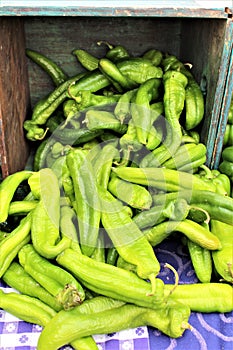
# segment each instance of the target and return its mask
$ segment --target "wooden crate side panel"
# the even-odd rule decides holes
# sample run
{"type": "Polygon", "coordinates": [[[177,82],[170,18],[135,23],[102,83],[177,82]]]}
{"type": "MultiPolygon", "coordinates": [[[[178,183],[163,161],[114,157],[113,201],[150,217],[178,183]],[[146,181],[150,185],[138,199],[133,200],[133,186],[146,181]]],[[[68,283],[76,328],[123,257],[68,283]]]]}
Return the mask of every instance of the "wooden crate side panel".
{"type": "Polygon", "coordinates": [[[24,168],[29,152],[29,146],[24,137],[23,124],[29,104],[29,95],[27,69],[25,58],[24,32],[23,21],[17,18],[12,19],[2,18],[0,24],[0,94],[1,98],[0,107],[0,147],[2,174],[4,178],[8,175],[24,168]]]}
{"type": "Polygon", "coordinates": [[[221,156],[222,152],[224,136],[226,129],[227,122],[228,118],[228,112],[229,114],[231,100],[233,93],[233,43],[232,45],[231,54],[229,62],[229,70],[227,75],[225,87],[224,92],[224,96],[222,102],[220,115],[219,122],[215,139],[213,153],[212,151],[211,163],[211,167],[217,169],[221,160],[221,156]]]}
{"type": "MultiPolygon", "coordinates": [[[[98,46],[96,43],[100,40],[106,40],[115,45],[120,44],[125,46],[131,55],[140,55],[148,49],[153,48],[179,55],[180,43],[180,19],[142,18],[118,18],[114,17],[108,18],[78,17],[41,17],[36,18],[25,18],[26,46],[31,49],[37,50],[49,57],[61,66],[70,77],[83,69],[72,54],[72,50],[79,48],[85,49],[98,57],[104,56],[107,50],[105,46],[98,46]]],[[[51,91],[54,87],[48,75],[41,70],[36,64],[28,60],[31,100],[33,105],[41,98],[51,91]]]]}
{"type": "Polygon", "coordinates": [[[185,58],[193,65],[193,73],[198,82],[203,90],[205,97],[205,117],[201,126],[200,132],[202,141],[207,145],[207,153],[208,163],[212,153],[213,147],[213,142],[210,134],[215,135],[217,130],[219,114],[219,107],[222,99],[223,91],[218,92],[217,100],[216,97],[216,93],[219,77],[221,73],[225,76],[228,67],[221,67],[222,51],[223,51],[226,23],[226,21],[209,19],[205,20],[200,19],[200,20],[183,21],[182,36],[181,44],[182,46],[181,52],[184,60],[185,58]],[[226,72],[221,72],[222,69],[226,72]]]}

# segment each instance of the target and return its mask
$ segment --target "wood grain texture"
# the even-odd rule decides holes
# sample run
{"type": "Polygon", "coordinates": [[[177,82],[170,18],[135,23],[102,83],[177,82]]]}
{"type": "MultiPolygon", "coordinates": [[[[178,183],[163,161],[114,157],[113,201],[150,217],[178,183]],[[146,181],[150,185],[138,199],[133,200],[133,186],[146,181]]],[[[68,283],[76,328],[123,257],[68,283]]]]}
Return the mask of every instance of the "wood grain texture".
{"type": "Polygon", "coordinates": [[[29,93],[27,69],[25,58],[25,52],[23,21],[17,18],[13,19],[1,19],[0,32],[0,94],[1,98],[0,103],[0,149],[2,173],[3,177],[22,169],[25,165],[28,157],[29,148],[24,136],[23,127],[23,122],[25,118],[29,104],[29,93]]]}

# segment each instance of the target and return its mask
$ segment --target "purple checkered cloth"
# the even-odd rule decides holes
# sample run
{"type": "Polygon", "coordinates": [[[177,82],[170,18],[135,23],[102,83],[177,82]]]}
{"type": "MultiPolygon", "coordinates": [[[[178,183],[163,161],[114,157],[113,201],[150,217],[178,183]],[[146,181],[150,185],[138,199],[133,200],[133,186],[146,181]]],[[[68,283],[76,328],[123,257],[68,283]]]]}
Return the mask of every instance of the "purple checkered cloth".
{"type": "MultiPolygon", "coordinates": [[[[99,350],[178,350],[188,349],[193,350],[233,350],[233,312],[223,314],[217,313],[204,314],[192,312],[189,321],[193,329],[192,331],[188,330],[184,332],[183,336],[177,339],[173,339],[163,334],[157,329],[150,327],[140,327],[110,334],[100,335],[93,335],[99,350]]],[[[36,350],[38,338],[42,329],[40,326],[24,322],[9,314],[0,309],[0,350],[36,350]]],[[[186,248],[179,242],[172,239],[163,242],[155,248],[155,253],[161,265],[161,271],[159,277],[166,283],[174,283],[174,275],[170,270],[164,267],[165,263],[171,264],[177,271],[179,275],[179,283],[196,283],[197,279],[186,248]]],[[[0,281],[0,288],[7,292],[13,290],[0,281]]],[[[72,348],[67,345],[61,350],[71,350],[72,348]]]]}

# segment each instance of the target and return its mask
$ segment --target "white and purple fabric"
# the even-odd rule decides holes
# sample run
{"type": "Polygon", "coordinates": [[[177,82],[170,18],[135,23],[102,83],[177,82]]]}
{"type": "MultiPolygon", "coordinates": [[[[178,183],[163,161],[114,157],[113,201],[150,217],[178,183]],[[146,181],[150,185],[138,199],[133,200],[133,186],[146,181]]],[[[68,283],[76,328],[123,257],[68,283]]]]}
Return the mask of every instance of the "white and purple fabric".
{"type": "MultiPolygon", "coordinates": [[[[98,345],[99,350],[181,350],[185,349],[196,350],[233,350],[233,312],[227,313],[196,313],[192,312],[189,321],[193,328],[192,331],[186,330],[181,338],[173,339],[163,334],[159,330],[149,327],[139,327],[135,329],[125,330],[117,333],[102,335],[95,335],[94,338],[98,345]]],[[[38,326],[24,322],[9,314],[0,309],[0,350],[36,350],[37,341],[42,328],[38,326]]],[[[177,271],[179,275],[179,283],[196,283],[197,279],[186,249],[181,242],[175,241],[171,239],[163,242],[155,248],[156,255],[161,264],[161,271],[159,277],[166,283],[174,283],[174,275],[170,270],[164,267],[165,262],[171,264],[177,271]]],[[[0,281],[0,288],[7,292],[13,290],[0,281]]],[[[70,350],[71,346],[65,346],[61,350],[70,350]]],[[[201,296],[196,297],[201,299],[201,296]]]]}

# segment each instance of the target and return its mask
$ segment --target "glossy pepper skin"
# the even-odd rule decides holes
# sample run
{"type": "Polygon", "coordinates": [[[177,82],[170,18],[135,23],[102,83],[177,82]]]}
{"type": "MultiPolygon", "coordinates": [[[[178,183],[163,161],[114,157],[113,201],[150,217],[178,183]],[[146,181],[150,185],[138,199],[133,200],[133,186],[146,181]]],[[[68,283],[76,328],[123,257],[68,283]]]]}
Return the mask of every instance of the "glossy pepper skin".
{"type": "Polygon", "coordinates": [[[199,178],[192,174],[186,172],[173,169],[148,167],[132,168],[134,167],[116,167],[112,169],[115,174],[124,180],[143,185],[154,187],[160,190],[167,192],[186,190],[194,191],[195,190],[214,190],[213,185],[199,178]]]}
{"type": "Polygon", "coordinates": [[[188,237],[190,240],[204,248],[211,250],[216,250],[221,249],[221,243],[219,239],[212,233],[204,227],[197,223],[188,219],[179,222],[171,221],[166,221],[144,231],[146,237],[152,246],[155,246],[161,242],[171,234],[171,233],[176,231],[181,233],[188,237]]]}
{"type": "MultiPolygon", "coordinates": [[[[26,322],[35,324],[39,325],[43,327],[51,321],[56,314],[56,312],[50,307],[41,301],[36,298],[26,295],[13,292],[5,293],[0,289],[0,307],[13,315],[26,322]]],[[[86,337],[82,338],[74,339],[71,344],[74,350],[84,350],[88,349],[93,350],[98,350],[97,345],[92,337],[86,337]]]]}
{"type": "Polygon", "coordinates": [[[100,191],[101,203],[101,221],[110,238],[120,255],[128,262],[137,266],[137,273],[140,278],[144,279],[148,279],[151,281],[152,295],[156,292],[155,279],[160,270],[160,265],[151,246],[136,224],[129,216],[120,201],[115,198],[107,191],[100,191]]]}
{"type": "Polygon", "coordinates": [[[31,222],[31,212],[29,212],[26,217],[22,218],[18,226],[12,231],[3,239],[0,242],[0,252],[1,250],[0,259],[0,276],[1,278],[12,262],[16,257],[18,253],[19,250],[26,244],[30,241],[31,237],[30,238],[31,222]]]}
{"type": "Polygon", "coordinates": [[[98,195],[96,188],[96,181],[94,175],[93,168],[91,163],[83,150],[77,149],[70,151],[67,156],[67,164],[73,183],[76,203],[75,208],[78,222],[80,245],[82,253],[89,256],[93,253],[96,246],[98,236],[100,221],[100,207],[98,195]]]}
{"type": "Polygon", "coordinates": [[[137,138],[140,143],[146,145],[148,140],[148,136],[153,123],[152,114],[150,107],[150,102],[158,98],[159,94],[159,88],[161,84],[161,79],[153,78],[149,79],[140,85],[136,93],[134,102],[131,106],[131,112],[133,121],[136,128],[137,138]]]}
{"type": "Polygon", "coordinates": [[[83,315],[75,312],[69,313],[59,312],[46,326],[39,337],[38,346],[38,350],[42,350],[45,346],[49,350],[54,350],[78,337],[84,337],[91,334],[108,333],[119,331],[123,329],[133,328],[138,326],[149,325],[160,330],[169,336],[175,338],[180,337],[188,326],[188,321],[190,314],[190,310],[187,306],[177,303],[173,303],[165,308],[153,310],[148,308],[144,308],[128,304],[124,305],[108,310],[97,312],[93,314],[83,315]],[[54,337],[50,334],[57,334],[54,337]],[[75,326],[78,322],[79,327],[75,326]]]}
{"type": "Polygon", "coordinates": [[[36,51],[27,48],[26,50],[26,54],[30,59],[41,67],[44,71],[48,73],[55,85],[56,86],[58,86],[68,79],[67,75],[66,74],[61,67],[57,65],[54,61],[42,54],[36,51]]]}
{"type": "Polygon", "coordinates": [[[35,176],[35,181],[31,181],[32,191],[38,192],[39,197],[40,199],[36,207],[32,212],[31,235],[32,242],[37,252],[44,257],[50,259],[54,258],[64,249],[70,246],[71,240],[65,236],[61,238],[59,229],[60,215],[60,189],[58,179],[53,171],[48,168],[42,168],[35,176]]]}
{"type": "Polygon", "coordinates": [[[45,258],[41,257],[35,250],[31,244],[27,244],[19,251],[18,255],[20,264],[24,267],[25,271],[28,273],[41,285],[51,294],[55,297],[57,301],[61,304],[64,309],[68,310],[72,308],[77,305],[81,304],[85,298],[85,294],[83,289],[81,285],[76,280],[72,275],[63,269],[53,264],[45,258]]]}
{"type": "Polygon", "coordinates": [[[168,159],[173,156],[180,145],[182,136],[182,132],[180,123],[179,119],[184,108],[185,96],[185,89],[188,81],[185,75],[180,72],[172,71],[168,70],[163,76],[164,94],[163,98],[165,118],[166,123],[167,135],[161,146],[157,150],[157,148],[148,156],[149,162],[152,158],[157,165],[161,165],[168,159]]]}
{"type": "Polygon", "coordinates": [[[212,183],[214,187],[216,192],[220,194],[229,196],[230,194],[230,181],[227,175],[225,174],[221,174],[221,172],[217,170],[213,170],[209,169],[206,165],[201,165],[199,171],[194,175],[202,179],[207,182],[212,183]]]}
{"type": "Polygon", "coordinates": [[[63,309],[61,305],[46,289],[39,285],[37,281],[30,276],[25,270],[17,261],[13,261],[7,270],[4,274],[2,278],[7,285],[15,289],[21,293],[29,296],[34,297],[39,299],[46,304],[56,311],[63,309]]]}
{"type": "Polygon", "coordinates": [[[40,300],[36,298],[27,295],[21,294],[15,292],[5,293],[0,289],[0,307],[6,311],[27,322],[37,324],[43,326],[49,322],[51,318],[55,316],[56,312],[49,306],[44,303],[40,300]]]}
{"type": "Polygon", "coordinates": [[[217,236],[221,243],[222,247],[221,251],[212,252],[212,256],[214,265],[217,272],[220,277],[220,279],[224,281],[229,282],[233,285],[233,253],[232,255],[233,247],[233,239],[232,241],[233,226],[229,225],[230,224],[223,223],[217,220],[211,220],[210,225],[211,232],[217,236]]]}
{"type": "Polygon", "coordinates": [[[133,303],[137,305],[153,308],[164,305],[163,291],[164,285],[163,281],[157,277],[155,280],[156,287],[154,295],[151,295],[151,287],[149,283],[143,280],[133,273],[108,264],[96,261],[82,254],[81,255],[70,249],[66,249],[56,259],[59,264],[67,269],[85,286],[89,289],[99,294],[123,301],[133,303]],[[105,277],[103,280],[103,273],[105,277]]]}
{"type": "Polygon", "coordinates": [[[211,191],[207,190],[193,189],[192,191],[188,190],[183,190],[178,192],[172,192],[164,194],[156,195],[152,198],[155,204],[161,204],[166,203],[172,199],[183,198],[187,200],[192,206],[198,207],[205,210],[209,215],[211,219],[221,221],[233,226],[232,210],[233,206],[233,198],[219,194],[211,190],[211,191]]]}
{"type": "Polygon", "coordinates": [[[17,172],[8,176],[1,182],[0,187],[0,223],[6,221],[6,220],[8,216],[9,207],[16,190],[17,190],[18,186],[24,181],[29,179],[29,178],[33,173],[32,171],[24,170],[17,172]]]}
{"type": "Polygon", "coordinates": [[[165,287],[166,292],[173,290],[173,291],[170,295],[170,299],[176,301],[184,303],[190,307],[191,311],[205,313],[211,313],[218,312],[222,313],[231,312],[233,309],[232,286],[225,283],[215,283],[212,282],[208,283],[204,283],[188,284],[178,285],[174,290],[174,286],[166,284],[165,287]]]}

